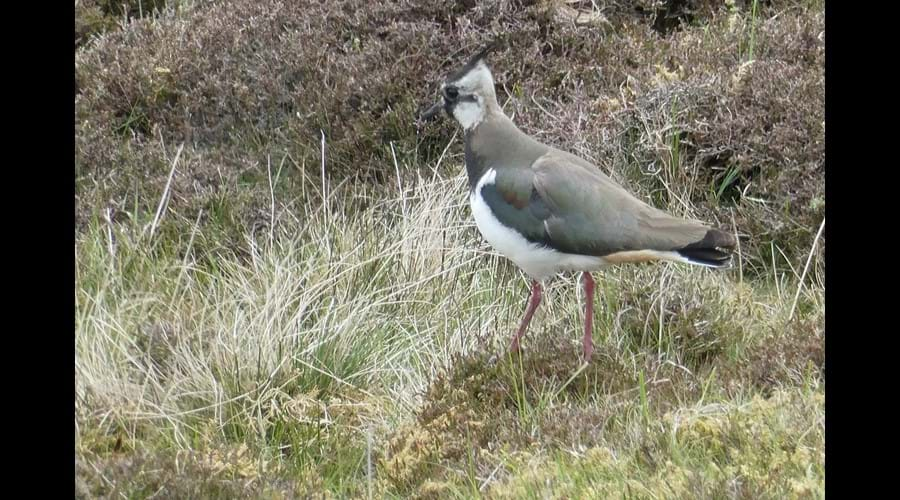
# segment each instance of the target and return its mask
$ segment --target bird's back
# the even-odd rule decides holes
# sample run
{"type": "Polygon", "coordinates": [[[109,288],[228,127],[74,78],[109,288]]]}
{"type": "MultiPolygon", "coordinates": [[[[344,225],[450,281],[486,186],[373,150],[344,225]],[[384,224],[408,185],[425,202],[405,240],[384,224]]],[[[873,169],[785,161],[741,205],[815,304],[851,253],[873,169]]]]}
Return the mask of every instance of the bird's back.
{"type": "Polygon", "coordinates": [[[734,246],[734,239],[730,234],[710,228],[699,221],[677,218],[640,200],[612,179],[597,166],[578,156],[540,142],[518,129],[512,121],[501,114],[489,117],[466,137],[466,163],[472,189],[487,170],[493,169],[497,172],[496,179],[494,208],[501,222],[506,218],[510,225],[520,228],[531,241],[542,243],[562,252],[602,257],[621,252],[648,251],[675,251],[698,244],[702,249],[734,246]]]}

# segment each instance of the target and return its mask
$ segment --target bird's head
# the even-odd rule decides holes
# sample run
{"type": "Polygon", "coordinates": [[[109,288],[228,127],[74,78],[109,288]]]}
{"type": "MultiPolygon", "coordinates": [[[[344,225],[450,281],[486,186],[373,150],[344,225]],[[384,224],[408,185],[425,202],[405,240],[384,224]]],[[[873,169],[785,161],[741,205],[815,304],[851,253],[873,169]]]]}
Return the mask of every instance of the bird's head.
{"type": "Polygon", "coordinates": [[[476,54],[463,66],[448,76],[441,85],[441,95],[438,101],[421,115],[421,119],[427,121],[436,117],[442,109],[456,120],[465,130],[470,130],[482,122],[489,106],[496,105],[496,98],[492,74],[485,62],[486,55],[496,47],[496,42],[489,45],[476,54]]]}

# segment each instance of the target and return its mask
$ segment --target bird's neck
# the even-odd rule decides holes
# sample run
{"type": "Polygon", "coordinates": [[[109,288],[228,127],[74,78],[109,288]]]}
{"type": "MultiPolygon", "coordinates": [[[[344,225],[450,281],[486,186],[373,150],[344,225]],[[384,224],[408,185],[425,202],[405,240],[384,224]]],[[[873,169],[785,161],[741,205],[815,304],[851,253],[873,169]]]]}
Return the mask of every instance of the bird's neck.
{"type": "Polygon", "coordinates": [[[465,156],[466,168],[470,185],[470,189],[474,189],[478,182],[487,170],[491,168],[501,168],[505,165],[510,164],[515,165],[520,163],[531,164],[526,160],[529,154],[545,147],[520,130],[503,112],[501,108],[494,101],[493,105],[486,106],[485,116],[481,123],[465,132],[465,156]]]}

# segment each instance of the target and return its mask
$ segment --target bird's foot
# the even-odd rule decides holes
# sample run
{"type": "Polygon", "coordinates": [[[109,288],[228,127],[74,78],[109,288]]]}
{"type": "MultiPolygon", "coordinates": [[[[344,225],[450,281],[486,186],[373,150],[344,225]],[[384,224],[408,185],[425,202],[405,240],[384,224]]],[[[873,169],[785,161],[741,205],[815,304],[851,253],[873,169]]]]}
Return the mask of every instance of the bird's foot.
{"type": "Polygon", "coordinates": [[[586,363],[590,363],[592,357],[593,349],[593,344],[589,340],[584,343],[583,352],[583,361],[586,363]]]}

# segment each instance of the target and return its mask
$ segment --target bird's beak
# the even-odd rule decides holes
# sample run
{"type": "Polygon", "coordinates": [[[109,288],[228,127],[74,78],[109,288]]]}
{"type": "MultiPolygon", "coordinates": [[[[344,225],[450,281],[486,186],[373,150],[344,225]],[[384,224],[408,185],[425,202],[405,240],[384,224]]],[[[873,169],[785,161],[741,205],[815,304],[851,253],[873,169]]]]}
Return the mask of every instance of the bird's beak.
{"type": "Polygon", "coordinates": [[[424,112],[420,117],[420,121],[425,122],[430,121],[438,115],[442,109],[444,105],[443,99],[441,99],[433,105],[424,112]]]}

